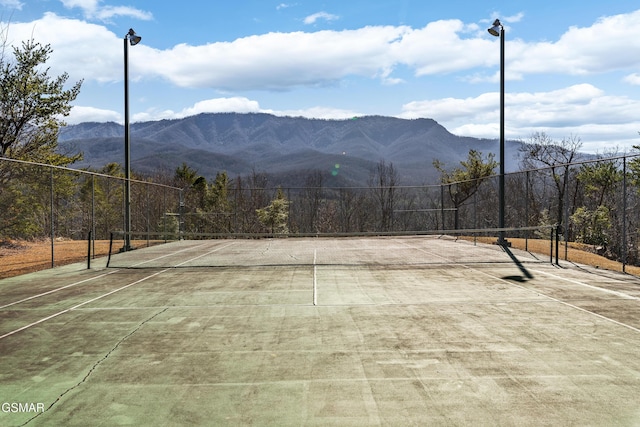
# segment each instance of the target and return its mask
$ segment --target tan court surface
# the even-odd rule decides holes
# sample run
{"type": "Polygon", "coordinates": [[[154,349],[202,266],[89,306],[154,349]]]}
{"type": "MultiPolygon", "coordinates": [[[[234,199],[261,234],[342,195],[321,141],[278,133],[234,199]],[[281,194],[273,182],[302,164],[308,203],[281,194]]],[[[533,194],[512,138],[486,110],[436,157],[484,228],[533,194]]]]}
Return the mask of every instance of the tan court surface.
{"type": "Polygon", "coordinates": [[[514,260],[497,246],[430,237],[184,241],[115,256],[109,269],[100,261],[90,270],[79,264],[0,281],[0,426],[174,426],[187,425],[326,426],[525,425],[640,426],[640,281],[634,277],[563,264],[560,268],[524,252],[513,251],[514,260]]]}

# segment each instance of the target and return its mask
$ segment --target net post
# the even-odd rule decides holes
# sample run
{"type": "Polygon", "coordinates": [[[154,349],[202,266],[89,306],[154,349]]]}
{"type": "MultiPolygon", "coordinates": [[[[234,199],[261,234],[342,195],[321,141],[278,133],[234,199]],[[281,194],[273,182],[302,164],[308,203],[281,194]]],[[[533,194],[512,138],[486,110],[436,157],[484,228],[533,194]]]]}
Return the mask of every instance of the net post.
{"type": "Polygon", "coordinates": [[[113,232],[111,232],[110,235],[109,247],[108,256],[106,267],[108,268],[110,263],[111,256],[113,244],[113,232]]]}

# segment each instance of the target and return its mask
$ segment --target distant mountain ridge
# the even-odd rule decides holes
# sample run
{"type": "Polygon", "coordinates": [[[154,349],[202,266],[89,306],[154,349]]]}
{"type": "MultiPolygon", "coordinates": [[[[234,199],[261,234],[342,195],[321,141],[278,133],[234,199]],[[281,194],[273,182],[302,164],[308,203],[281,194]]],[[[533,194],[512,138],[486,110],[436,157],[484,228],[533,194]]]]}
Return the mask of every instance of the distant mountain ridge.
{"type": "MultiPolygon", "coordinates": [[[[184,162],[209,180],[218,172],[225,171],[232,177],[249,174],[253,171],[264,172],[281,179],[297,180],[303,174],[313,170],[325,171],[329,184],[342,185],[364,185],[376,164],[383,160],[387,163],[393,163],[398,172],[402,184],[433,183],[438,176],[431,163],[437,158],[451,168],[468,156],[469,149],[498,154],[498,141],[456,136],[432,119],[417,119],[411,120],[379,116],[354,117],[348,120],[329,120],[294,117],[282,117],[260,113],[207,113],[180,119],[133,123],[130,129],[132,171],[151,174],[160,169],[172,172],[184,162]],[[340,165],[340,181],[332,178],[336,165],[340,165]]],[[[62,148],[84,152],[84,160],[75,166],[99,168],[110,162],[124,163],[124,126],[114,123],[94,123],[88,122],[62,128],[59,141],[62,148]]],[[[291,182],[276,182],[281,186],[291,182]]]]}

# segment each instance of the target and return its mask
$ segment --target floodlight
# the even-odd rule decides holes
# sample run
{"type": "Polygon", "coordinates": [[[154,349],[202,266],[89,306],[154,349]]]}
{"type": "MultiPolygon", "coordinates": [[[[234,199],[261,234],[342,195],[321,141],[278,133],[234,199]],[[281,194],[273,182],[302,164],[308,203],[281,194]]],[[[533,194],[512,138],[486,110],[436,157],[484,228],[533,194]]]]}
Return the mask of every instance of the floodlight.
{"type": "Polygon", "coordinates": [[[496,19],[493,24],[493,27],[487,30],[492,35],[497,37],[501,35],[500,34],[502,30],[502,26],[499,20],[500,19],[496,19]]]}
{"type": "Polygon", "coordinates": [[[128,38],[131,46],[135,46],[137,44],[141,41],[141,37],[135,34],[135,31],[132,29],[130,29],[127,35],[128,38]]]}

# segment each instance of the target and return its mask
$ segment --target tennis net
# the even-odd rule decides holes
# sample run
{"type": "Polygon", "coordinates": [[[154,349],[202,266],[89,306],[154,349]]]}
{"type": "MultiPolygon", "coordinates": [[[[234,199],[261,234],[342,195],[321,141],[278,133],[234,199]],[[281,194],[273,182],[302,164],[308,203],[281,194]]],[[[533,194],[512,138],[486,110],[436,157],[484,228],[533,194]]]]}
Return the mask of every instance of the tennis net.
{"type": "Polygon", "coordinates": [[[510,238],[519,243],[526,242],[524,249],[528,250],[529,242],[546,247],[546,257],[541,254],[528,257],[531,261],[542,262],[553,261],[553,229],[548,227],[536,228],[455,230],[408,233],[353,233],[341,235],[213,235],[209,234],[149,235],[130,235],[128,248],[124,233],[112,233],[108,266],[120,268],[192,268],[196,267],[237,268],[317,265],[322,266],[376,266],[388,268],[395,266],[424,266],[433,265],[512,262],[509,251],[497,243],[501,230],[509,243],[510,238]],[[549,236],[545,239],[541,239],[543,233],[549,236]],[[534,237],[509,237],[530,235],[534,237]]]}

